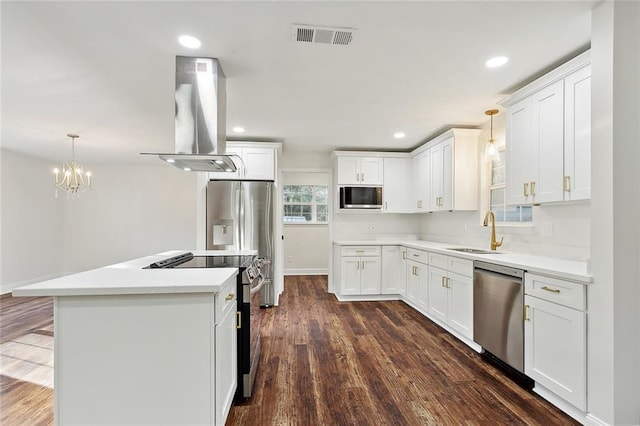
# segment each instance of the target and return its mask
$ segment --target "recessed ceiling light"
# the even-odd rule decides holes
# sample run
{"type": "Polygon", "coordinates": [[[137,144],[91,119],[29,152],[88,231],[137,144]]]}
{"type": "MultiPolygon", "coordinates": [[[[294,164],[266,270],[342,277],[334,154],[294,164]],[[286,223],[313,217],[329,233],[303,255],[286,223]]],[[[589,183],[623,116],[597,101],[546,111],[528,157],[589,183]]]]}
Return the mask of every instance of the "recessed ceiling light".
{"type": "Polygon", "coordinates": [[[406,136],[404,132],[397,132],[393,134],[393,137],[397,139],[400,139],[405,137],[406,136]]]}
{"type": "Polygon", "coordinates": [[[485,65],[488,67],[492,68],[499,67],[507,63],[508,62],[508,58],[504,56],[497,56],[499,57],[494,57],[488,60],[487,61],[485,65]]]}
{"type": "Polygon", "coordinates": [[[224,164],[224,161],[217,159],[219,160],[215,160],[213,161],[217,164],[224,164]]]}
{"type": "Polygon", "coordinates": [[[185,47],[195,49],[200,47],[201,45],[201,41],[196,38],[192,36],[186,35],[180,35],[178,39],[179,43],[185,47]]]}
{"type": "Polygon", "coordinates": [[[191,168],[187,167],[186,167],[182,170],[187,171],[191,171],[191,168]]]}
{"type": "Polygon", "coordinates": [[[232,131],[236,133],[244,133],[245,129],[243,127],[237,126],[232,128],[232,131]]]}
{"type": "Polygon", "coordinates": [[[171,159],[172,158],[165,160],[169,163],[175,163],[175,159],[171,159]]]}

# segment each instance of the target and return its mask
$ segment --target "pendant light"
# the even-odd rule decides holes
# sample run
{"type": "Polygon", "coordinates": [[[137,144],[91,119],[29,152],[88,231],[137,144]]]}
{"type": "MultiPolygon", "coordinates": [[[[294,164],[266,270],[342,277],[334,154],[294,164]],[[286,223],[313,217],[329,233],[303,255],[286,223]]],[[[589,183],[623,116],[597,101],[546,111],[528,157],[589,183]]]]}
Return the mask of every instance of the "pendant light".
{"type": "Polygon", "coordinates": [[[485,147],[485,159],[489,161],[495,161],[499,160],[499,152],[498,147],[493,136],[493,116],[497,114],[500,111],[496,109],[486,110],[485,114],[490,116],[490,138],[485,147]]]}
{"type": "Polygon", "coordinates": [[[91,189],[91,172],[87,171],[85,172],[80,164],[75,161],[75,139],[79,137],[77,134],[67,134],[67,136],[71,138],[72,148],[72,157],[71,162],[62,164],[61,169],[55,168],[53,171],[55,177],[54,182],[56,188],[55,195],[57,198],[60,190],[65,191],[67,198],[77,198],[80,194],[88,189],[91,189]]]}

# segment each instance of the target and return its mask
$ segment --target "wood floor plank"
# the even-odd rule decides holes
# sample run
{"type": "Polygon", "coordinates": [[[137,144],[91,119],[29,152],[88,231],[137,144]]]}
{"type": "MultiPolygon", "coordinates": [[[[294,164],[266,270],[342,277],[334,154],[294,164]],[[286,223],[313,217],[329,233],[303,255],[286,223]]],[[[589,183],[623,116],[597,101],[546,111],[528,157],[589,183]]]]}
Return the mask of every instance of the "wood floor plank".
{"type": "MultiPolygon", "coordinates": [[[[376,302],[339,302],[327,290],[326,276],[285,277],[285,289],[278,307],[260,310],[260,324],[262,336],[262,353],[253,396],[249,401],[232,406],[227,426],[365,425],[576,425],[575,421],[536,395],[519,387],[500,371],[443,329],[400,301],[376,302]]],[[[53,424],[53,393],[51,389],[7,377],[0,377],[1,425],[53,424]]],[[[3,296],[0,300],[3,343],[31,333],[51,335],[52,319],[51,298],[14,298],[3,296]]]]}
{"type": "Polygon", "coordinates": [[[326,276],[285,277],[285,289],[278,308],[268,310],[268,320],[262,322],[262,334],[265,341],[278,342],[263,346],[262,363],[256,379],[255,397],[247,403],[233,407],[226,425],[303,425],[312,424],[335,425],[456,425],[460,424],[477,425],[513,424],[576,425],[575,421],[536,395],[521,388],[493,366],[484,362],[479,355],[441,328],[402,302],[339,302],[326,291],[326,276]],[[296,359],[295,377],[270,371],[274,357],[296,359]],[[278,407],[287,407],[287,414],[273,415],[265,395],[278,395],[278,407]],[[307,368],[312,379],[311,384],[300,376],[307,368]],[[277,380],[287,380],[291,388],[279,394],[287,385],[277,380]]]}

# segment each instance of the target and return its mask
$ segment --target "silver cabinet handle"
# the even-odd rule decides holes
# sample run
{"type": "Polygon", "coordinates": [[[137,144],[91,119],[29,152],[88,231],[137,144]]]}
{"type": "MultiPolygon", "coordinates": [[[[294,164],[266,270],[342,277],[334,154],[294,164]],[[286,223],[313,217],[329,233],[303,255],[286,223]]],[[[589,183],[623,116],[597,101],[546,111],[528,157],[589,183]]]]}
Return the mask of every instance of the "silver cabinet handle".
{"type": "Polygon", "coordinates": [[[532,181],[530,184],[531,191],[531,195],[534,196],[535,196],[535,181],[532,181]]]}
{"type": "Polygon", "coordinates": [[[366,268],[365,267],[365,263],[366,262],[362,261],[362,269],[366,268]]]}
{"type": "Polygon", "coordinates": [[[523,196],[527,197],[529,195],[528,191],[529,183],[524,183],[523,186],[523,196]]]}
{"type": "Polygon", "coordinates": [[[528,312],[527,311],[529,307],[529,305],[524,305],[523,310],[523,319],[524,321],[528,321],[530,320],[527,315],[528,312]]]}
{"type": "Polygon", "coordinates": [[[546,291],[555,293],[559,293],[562,292],[558,289],[553,289],[546,286],[542,286],[541,289],[546,291]]]}
{"type": "Polygon", "coordinates": [[[420,257],[420,255],[415,253],[412,255],[415,257],[420,257]]]}
{"type": "Polygon", "coordinates": [[[443,277],[445,276],[441,277],[441,285],[442,287],[446,287],[445,282],[445,277],[443,277]]]}
{"type": "Polygon", "coordinates": [[[570,180],[570,176],[564,176],[563,183],[563,188],[565,192],[569,192],[571,191],[570,180]]]}

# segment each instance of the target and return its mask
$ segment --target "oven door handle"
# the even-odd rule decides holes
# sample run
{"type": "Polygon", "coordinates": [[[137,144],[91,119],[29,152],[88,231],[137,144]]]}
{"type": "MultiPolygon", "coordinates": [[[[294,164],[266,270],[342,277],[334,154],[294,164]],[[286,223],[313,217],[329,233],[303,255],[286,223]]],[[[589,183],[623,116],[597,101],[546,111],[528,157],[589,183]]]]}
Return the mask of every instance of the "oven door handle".
{"type": "Polygon", "coordinates": [[[252,295],[259,291],[264,285],[266,281],[265,277],[260,273],[258,276],[258,283],[256,286],[252,286],[250,290],[250,294],[252,295]]]}

